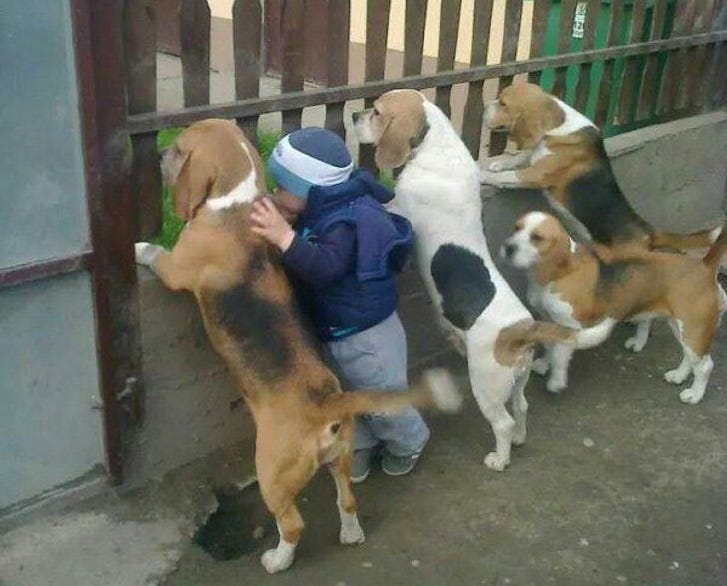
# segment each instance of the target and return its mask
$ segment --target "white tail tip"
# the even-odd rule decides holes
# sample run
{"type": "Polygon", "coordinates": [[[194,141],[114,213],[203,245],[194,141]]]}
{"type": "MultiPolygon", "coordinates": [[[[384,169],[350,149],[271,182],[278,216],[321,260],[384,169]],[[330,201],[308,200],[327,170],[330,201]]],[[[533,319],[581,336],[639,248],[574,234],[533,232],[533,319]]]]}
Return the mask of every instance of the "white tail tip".
{"type": "Polygon", "coordinates": [[[450,372],[443,368],[427,369],[423,374],[423,380],[424,384],[431,394],[435,407],[444,412],[456,412],[460,410],[463,402],[462,396],[459,391],[450,372]]]}

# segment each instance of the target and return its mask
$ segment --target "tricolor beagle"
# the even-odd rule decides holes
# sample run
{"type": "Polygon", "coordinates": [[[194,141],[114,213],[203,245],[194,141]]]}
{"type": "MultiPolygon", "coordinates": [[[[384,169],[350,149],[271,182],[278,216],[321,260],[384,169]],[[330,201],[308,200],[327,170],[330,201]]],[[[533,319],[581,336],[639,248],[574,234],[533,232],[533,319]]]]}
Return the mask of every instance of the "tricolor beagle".
{"type": "Polygon", "coordinates": [[[588,118],[560,100],[542,90],[538,85],[527,83],[516,83],[502,90],[498,99],[487,104],[484,116],[485,122],[492,130],[509,132],[520,153],[487,163],[480,175],[481,182],[503,188],[525,187],[542,189],[554,207],[563,206],[584,225],[595,242],[611,247],[618,245],[636,245],[649,248],[667,247],[677,249],[706,247],[716,239],[721,229],[682,235],[656,230],[636,214],[619,187],[611,167],[600,132],[588,118]]]}
{"type": "Polygon", "coordinates": [[[586,346],[594,332],[584,331],[575,336],[573,330],[534,320],[496,268],[488,250],[481,219],[482,210],[477,165],[442,111],[416,90],[395,90],[380,96],[373,108],[353,114],[354,126],[360,142],[376,144],[375,157],[378,167],[398,172],[393,205],[414,225],[417,263],[428,291],[438,311],[440,325],[458,350],[467,357],[472,391],[483,414],[492,426],[496,440],[496,450],[485,457],[484,462],[490,469],[503,470],[510,462],[511,444],[519,445],[525,442],[527,404],[524,393],[532,362],[532,345],[538,342],[560,342],[586,346]],[[507,412],[506,404],[511,399],[513,416],[507,412]]]}
{"type": "Polygon", "coordinates": [[[371,391],[341,392],[338,380],[321,361],[316,348],[304,330],[294,309],[291,289],[280,262],[278,253],[250,230],[249,218],[250,204],[264,193],[264,169],[259,155],[234,122],[212,119],[193,124],[179,136],[161,160],[164,179],[173,188],[176,214],[188,222],[171,254],[150,243],[136,243],[137,262],[148,265],[171,290],[189,290],[195,295],[213,348],[224,358],[254,418],[257,430],[255,463],[260,489],[265,503],[276,519],[280,535],[279,545],[263,554],[262,563],[269,573],[287,569],[293,561],[295,549],[304,525],[294,500],[321,465],[327,464],[336,482],[341,523],[340,540],[344,545],[364,542],[350,483],[353,415],[399,409],[411,405],[423,406],[433,403],[442,408],[456,409],[459,397],[447,372],[431,371],[426,377],[427,389],[385,393],[371,391]]]}
{"type": "MultiPolygon", "coordinates": [[[[529,299],[531,304],[556,322],[573,328],[590,327],[598,323],[614,326],[617,322],[662,316],[667,318],[683,350],[683,358],[678,368],[666,372],[665,377],[669,383],[683,384],[692,372],[694,379],[691,387],[681,391],[680,398],[684,403],[696,404],[702,399],[714,364],[709,353],[721,315],[727,307],[727,297],[715,279],[721,258],[727,253],[727,231],[723,231],[702,260],[679,254],[634,248],[617,251],[607,264],[584,246],[573,248],[568,234],[554,217],[541,212],[532,212],[517,220],[513,233],[504,243],[501,253],[515,266],[529,271],[529,299]]],[[[535,368],[543,373],[551,369],[547,387],[551,392],[559,392],[567,386],[567,369],[574,348],[555,343],[547,348],[546,358],[535,368]]],[[[641,325],[636,335],[629,343],[637,345],[645,341],[641,325]]]]}

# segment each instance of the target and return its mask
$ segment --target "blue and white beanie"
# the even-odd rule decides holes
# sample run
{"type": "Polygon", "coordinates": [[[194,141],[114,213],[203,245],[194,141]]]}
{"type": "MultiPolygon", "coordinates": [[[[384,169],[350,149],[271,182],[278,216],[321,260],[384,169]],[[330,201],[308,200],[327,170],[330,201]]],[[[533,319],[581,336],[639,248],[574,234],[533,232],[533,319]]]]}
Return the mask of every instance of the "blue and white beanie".
{"type": "Polygon", "coordinates": [[[353,169],[353,160],[343,140],[333,132],[319,127],[309,127],[291,132],[278,142],[268,161],[268,170],[279,187],[302,199],[306,199],[310,189],[313,185],[330,186],[344,182],[349,178],[353,169]]]}

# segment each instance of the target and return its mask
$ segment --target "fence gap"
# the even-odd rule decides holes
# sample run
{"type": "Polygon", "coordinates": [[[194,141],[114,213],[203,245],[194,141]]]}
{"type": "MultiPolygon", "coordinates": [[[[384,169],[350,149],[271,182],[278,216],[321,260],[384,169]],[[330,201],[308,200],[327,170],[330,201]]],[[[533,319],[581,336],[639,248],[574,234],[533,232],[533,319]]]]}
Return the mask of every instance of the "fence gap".
{"type": "MultiPolygon", "coordinates": [[[[367,0],[366,33],[365,81],[384,79],[385,74],[386,54],[387,50],[390,7],[390,0],[367,0]]],[[[359,164],[371,170],[376,171],[373,145],[360,145],[359,156],[359,164]]],[[[375,99],[368,97],[365,101],[365,108],[371,108],[375,99]]]]}
{"type": "MultiPolygon", "coordinates": [[[[469,83],[463,118],[462,138],[474,159],[479,157],[483,124],[483,113],[484,109],[483,96],[484,80],[469,83]]],[[[486,65],[487,61],[490,33],[490,28],[493,5],[492,0],[475,0],[473,19],[473,25],[470,62],[470,67],[486,65]]]]}
{"type": "MultiPolygon", "coordinates": [[[[327,85],[333,87],[344,86],[348,83],[350,10],[350,0],[327,0],[327,11],[326,44],[328,54],[327,59],[327,85]]],[[[344,112],[345,102],[339,102],[326,105],[325,127],[335,132],[345,140],[344,112]]]]}
{"type": "MultiPolygon", "coordinates": [[[[516,60],[519,37],[522,12],[522,0],[508,0],[505,11],[504,34],[501,62],[507,62],[516,60]]],[[[501,133],[490,133],[489,152],[490,156],[501,154],[505,149],[507,138],[505,134],[501,133]]],[[[510,75],[499,78],[497,92],[512,84],[513,76],[510,75]]]]}
{"type": "Polygon", "coordinates": [[[210,35],[211,19],[210,10],[206,0],[180,0],[180,35],[184,101],[186,107],[205,105],[209,104],[210,98],[210,35]]]}
{"type": "MultiPolygon", "coordinates": [[[[260,77],[262,72],[260,51],[261,47],[262,13],[260,0],[235,0],[232,8],[233,42],[233,55],[235,71],[235,95],[237,100],[258,97],[260,90],[260,77]]],[[[251,116],[246,118],[237,118],[237,123],[251,142],[257,147],[257,136],[258,116],[251,116]]]]}
{"type": "MultiPolygon", "coordinates": [[[[448,71],[454,69],[461,7],[461,0],[442,0],[441,7],[437,67],[437,71],[448,71]]],[[[436,88],[435,104],[443,111],[447,117],[451,117],[451,86],[441,86],[436,88]]]]}
{"type": "MultiPolygon", "coordinates": [[[[156,59],[156,22],[154,6],[152,0],[128,0],[124,5],[123,15],[127,89],[127,107],[130,115],[156,111],[157,100],[156,59]]],[[[131,136],[132,162],[130,183],[132,196],[135,200],[134,232],[137,240],[150,239],[160,231],[162,220],[161,174],[159,166],[157,150],[157,131],[131,136]]]]}

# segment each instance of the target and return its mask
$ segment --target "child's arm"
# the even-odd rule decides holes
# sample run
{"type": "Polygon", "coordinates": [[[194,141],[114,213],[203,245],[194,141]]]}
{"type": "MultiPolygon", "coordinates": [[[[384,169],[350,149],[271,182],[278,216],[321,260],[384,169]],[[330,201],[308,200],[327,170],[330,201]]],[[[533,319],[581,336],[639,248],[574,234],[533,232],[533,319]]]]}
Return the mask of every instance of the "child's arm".
{"type": "Polygon", "coordinates": [[[353,227],[342,223],[335,226],[316,242],[313,243],[297,236],[290,226],[280,214],[272,203],[267,200],[254,204],[251,218],[253,231],[281,249],[283,264],[298,278],[312,288],[323,288],[344,276],[355,259],[356,249],[356,233],[353,227]]]}

